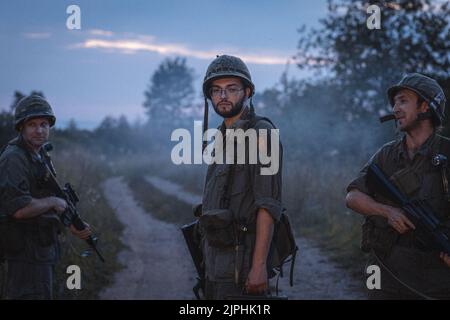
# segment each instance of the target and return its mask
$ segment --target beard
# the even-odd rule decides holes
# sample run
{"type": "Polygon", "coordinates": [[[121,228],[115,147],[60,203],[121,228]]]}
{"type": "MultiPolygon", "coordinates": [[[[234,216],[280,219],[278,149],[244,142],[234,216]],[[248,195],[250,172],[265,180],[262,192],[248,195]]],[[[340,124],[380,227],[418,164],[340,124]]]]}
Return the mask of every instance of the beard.
{"type": "MultiPolygon", "coordinates": [[[[408,123],[399,124],[401,123],[397,119],[396,123],[399,131],[402,132],[409,132],[417,128],[421,125],[421,121],[418,117],[408,123]]],[[[405,121],[405,119],[402,120],[405,121]]]]}
{"type": "Polygon", "coordinates": [[[239,114],[243,108],[246,98],[244,95],[244,97],[234,104],[232,102],[225,100],[220,101],[217,105],[213,103],[213,107],[216,113],[222,117],[225,118],[231,118],[239,114]],[[231,109],[224,111],[226,110],[221,110],[219,106],[222,104],[227,104],[231,105],[231,109]]]}

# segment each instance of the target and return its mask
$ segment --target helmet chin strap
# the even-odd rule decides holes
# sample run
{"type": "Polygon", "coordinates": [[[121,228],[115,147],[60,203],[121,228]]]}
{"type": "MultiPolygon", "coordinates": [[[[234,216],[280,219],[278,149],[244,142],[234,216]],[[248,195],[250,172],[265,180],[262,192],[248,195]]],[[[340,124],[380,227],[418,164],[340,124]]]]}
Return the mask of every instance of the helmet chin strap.
{"type": "Polygon", "coordinates": [[[417,115],[417,119],[421,121],[423,120],[432,119],[433,115],[431,111],[429,109],[428,111],[421,113],[417,115]]]}
{"type": "Polygon", "coordinates": [[[208,128],[208,111],[209,111],[207,98],[205,95],[204,100],[204,115],[203,124],[203,128],[202,141],[203,139],[202,146],[202,152],[204,152],[204,151],[207,146],[207,141],[203,140],[204,135],[208,128]]]}

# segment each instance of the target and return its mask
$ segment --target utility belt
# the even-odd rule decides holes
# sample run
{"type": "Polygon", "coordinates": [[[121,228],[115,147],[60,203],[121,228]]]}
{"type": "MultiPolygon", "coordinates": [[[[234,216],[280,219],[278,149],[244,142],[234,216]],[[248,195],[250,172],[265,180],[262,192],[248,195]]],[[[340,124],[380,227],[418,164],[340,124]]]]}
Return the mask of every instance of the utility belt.
{"type": "Polygon", "coordinates": [[[256,233],[256,226],[250,226],[244,221],[239,221],[233,217],[233,214],[230,209],[215,209],[204,212],[199,218],[200,229],[202,233],[211,247],[222,249],[230,248],[242,244],[244,234],[251,233],[256,233]]]}

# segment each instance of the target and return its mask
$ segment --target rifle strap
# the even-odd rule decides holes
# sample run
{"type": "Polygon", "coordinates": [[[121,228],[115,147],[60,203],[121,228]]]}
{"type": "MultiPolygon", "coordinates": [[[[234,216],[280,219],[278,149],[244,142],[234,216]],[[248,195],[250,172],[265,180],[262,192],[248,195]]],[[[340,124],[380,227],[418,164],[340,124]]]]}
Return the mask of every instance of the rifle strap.
{"type": "Polygon", "coordinates": [[[391,276],[400,284],[411,292],[420,297],[426,300],[436,300],[436,299],[426,295],[415,289],[410,286],[397,277],[391,270],[376,253],[372,248],[372,253],[380,264],[389,274],[391,276]]]}
{"type": "Polygon", "coordinates": [[[4,145],[0,150],[0,156],[3,154],[6,149],[8,145],[9,144],[4,145]]]}

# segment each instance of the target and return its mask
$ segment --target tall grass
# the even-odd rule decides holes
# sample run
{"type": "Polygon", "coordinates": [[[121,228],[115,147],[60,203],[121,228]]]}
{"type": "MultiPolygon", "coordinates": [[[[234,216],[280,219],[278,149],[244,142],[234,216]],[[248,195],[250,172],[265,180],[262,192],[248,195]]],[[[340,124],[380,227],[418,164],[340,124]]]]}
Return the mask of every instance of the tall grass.
{"type": "Polygon", "coordinates": [[[62,150],[56,149],[53,155],[55,165],[60,183],[70,182],[78,193],[80,200],[78,207],[81,218],[90,225],[94,233],[99,239],[98,245],[106,261],[102,263],[93,252],[91,256],[83,257],[79,254],[89,247],[84,241],[77,238],[66,229],[60,237],[61,241],[62,255],[61,260],[56,267],[54,289],[56,299],[96,299],[101,290],[112,283],[114,273],[121,269],[121,265],[117,261],[117,254],[123,246],[120,240],[122,228],[113,211],[107,203],[100,188],[100,184],[109,174],[108,169],[98,157],[88,153],[80,147],[73,146],[62,150]],[[67,290],[66,282],[69,275],[66,271],[69,265],[78,265],[81,270],[81,290],[67,290]]]}

